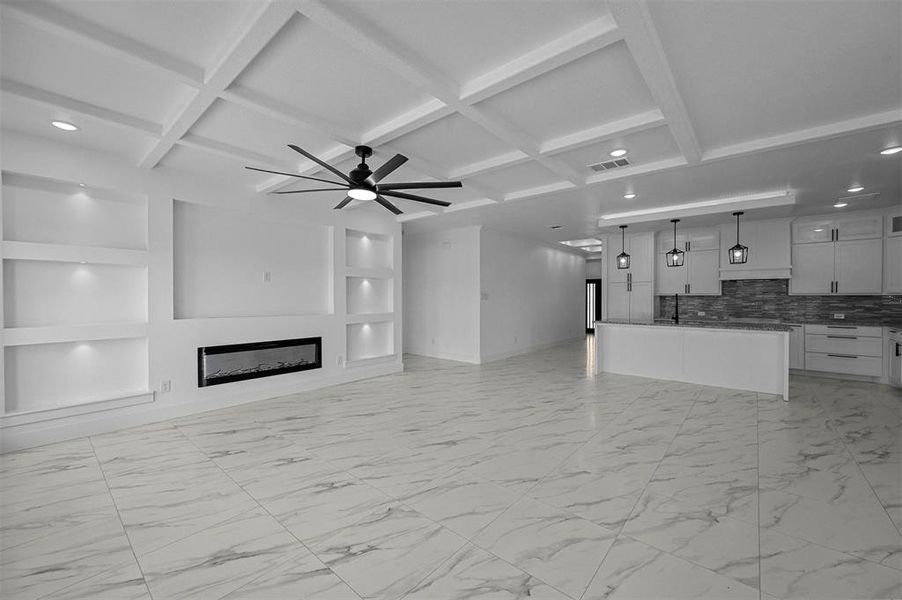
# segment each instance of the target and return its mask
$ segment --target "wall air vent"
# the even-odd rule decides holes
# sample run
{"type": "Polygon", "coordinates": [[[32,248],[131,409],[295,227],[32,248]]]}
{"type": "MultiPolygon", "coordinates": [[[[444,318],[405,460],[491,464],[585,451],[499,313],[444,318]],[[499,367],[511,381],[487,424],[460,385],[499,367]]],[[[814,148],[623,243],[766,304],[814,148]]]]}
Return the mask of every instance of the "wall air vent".
{"type": "Polygon", "coordinates": [[[631,164],[627,158],[619,158],[590,165],[589,168],[597,172],[601,172],[621,167],[628,166],[631,164]]]}

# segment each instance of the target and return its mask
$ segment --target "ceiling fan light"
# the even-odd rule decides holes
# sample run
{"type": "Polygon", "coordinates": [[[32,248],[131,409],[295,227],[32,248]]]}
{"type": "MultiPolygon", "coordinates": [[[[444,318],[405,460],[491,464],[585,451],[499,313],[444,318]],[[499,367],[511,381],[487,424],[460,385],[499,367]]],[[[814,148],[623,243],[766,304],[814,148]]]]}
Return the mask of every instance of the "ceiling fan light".
{"type": "Polygon", "coordinates": [[[373,200],[378,196],[375,192],[371,190],[363,188],[353,188],[348,191],[348,195],[352,198],[357,200],[366,201],[373,200]]]}

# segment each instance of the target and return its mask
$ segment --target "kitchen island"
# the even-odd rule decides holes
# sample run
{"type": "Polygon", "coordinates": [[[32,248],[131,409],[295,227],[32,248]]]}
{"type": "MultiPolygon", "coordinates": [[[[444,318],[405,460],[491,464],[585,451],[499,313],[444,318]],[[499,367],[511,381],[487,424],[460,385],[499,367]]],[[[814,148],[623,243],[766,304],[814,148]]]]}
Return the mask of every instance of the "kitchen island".
{"type": "Polygon", "coordinates": [[[789,399],[789,326],[776,324],[734,323],[696,323],[678,324],[671,322],[635,323],[611,321],[597,321],[595,331],[596,357],[595,374],[613,373],[684,382],[780,395],[785,400],[789,399]]]}

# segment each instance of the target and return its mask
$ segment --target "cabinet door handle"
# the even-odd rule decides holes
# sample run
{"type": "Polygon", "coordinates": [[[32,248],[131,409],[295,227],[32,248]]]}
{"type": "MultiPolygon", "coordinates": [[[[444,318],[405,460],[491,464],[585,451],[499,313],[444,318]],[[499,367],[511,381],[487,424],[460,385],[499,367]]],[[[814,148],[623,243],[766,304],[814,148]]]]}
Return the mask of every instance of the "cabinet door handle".
{"type": "Polygon", "coordinates": [[[859,357],[855,355],[839,354],[827,354],[827,356],[833,357],[844,358],[855,359],[859,358],[859,357]]]}
{"type": "Polygon", "coordinates": [[[839,283],[837,280],[835,283],[835,293],[838,293],[839,291],[839,283]]]}
{"type": "Polygon", "coordinates": [[[834,290],[834,283],[832,280],[830,283],[830,293],[832,294],[834,290]]]}
{"type": "Polygon", "coordinates": [[[832,339],[843,339],[856,340],[859,338],[856,336],[834,335],[828,335],[825,337],[832,339]]]}
{"type": "Polygon", "coordinates": [[[895,356],[898,357],[902,356],[902,344],[898,343],[895,343],[895,356]]]}

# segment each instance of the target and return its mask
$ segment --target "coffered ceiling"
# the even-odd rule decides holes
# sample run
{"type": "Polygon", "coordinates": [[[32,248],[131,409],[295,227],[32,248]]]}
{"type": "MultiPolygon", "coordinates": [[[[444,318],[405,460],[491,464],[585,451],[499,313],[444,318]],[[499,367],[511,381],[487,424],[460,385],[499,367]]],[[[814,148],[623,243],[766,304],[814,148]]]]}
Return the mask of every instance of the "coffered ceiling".
{"type": "MultiPolygon", "coordinates": [[[[285,147],[292,142],[347,171],[354,166],[353,145],[373,145],[375,166],[399,151],[411,158],[389,180],[463,179],[465,188],[428,194],[454,203],[448,210],[399,200],[400,220],[416,231],[479,223],[553,241],[595,234],[600,214],[750,194],[793,192],[795,214],[823,212],[854,183],[877,195],[849,208],[883,207],[900,202],[902,153],[883,157],[878,150],[902,141],[902,1],[767,1],[397,0],[277,0],[273,1],[3,0],[0,6],[0,78],[2,128],[115,154],[147,169],[178,169],[262,192],[305,187],[294,179],[246,171],[245,165],[316,175],[317,167],[285,147]],[[609,160],[615,148],[627,148],[630,165],[596,173],[589,165],[609,160]],[[78,124],[78,132],[66,133],[49,127],[55,118],[78,124]]],[[[335,204],[341,193],[298,195],[298,202],[335,204]]],[[[369,203],[358,203],[357,210],[383,210],[369,203]]]]}

